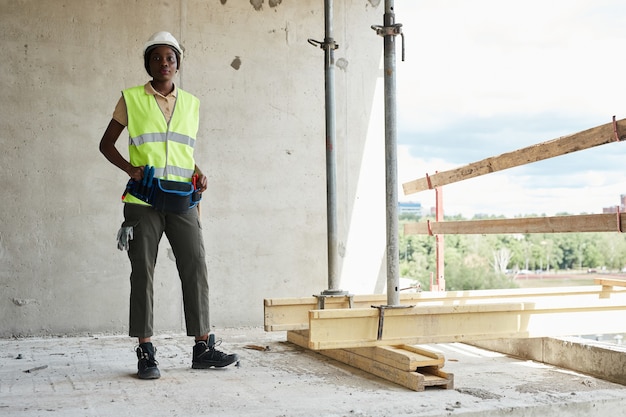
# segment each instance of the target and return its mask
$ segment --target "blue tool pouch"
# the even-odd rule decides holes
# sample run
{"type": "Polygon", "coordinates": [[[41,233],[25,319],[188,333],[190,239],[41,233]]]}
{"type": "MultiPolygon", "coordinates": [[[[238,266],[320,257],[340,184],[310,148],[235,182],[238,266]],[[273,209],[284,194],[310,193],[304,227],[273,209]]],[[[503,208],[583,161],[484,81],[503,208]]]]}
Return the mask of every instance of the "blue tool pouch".
{"type": "Polygon", "coordinates": [[[194,202],[193,198],[195,191],[193,184],[190,183],[159,179],[154,179],[153,193],[152,201],[150,203],[156,210],[179,213],[184,212],[197,205],[198,200],[194,202]]]}
{"type": "Polygon", "coordinates": [[[127,185],[126,192],[143,201],[151,205],[155,210],[178,213],[183,213],[196,206],[202,198],[202,194],[197,191],[192,183],[152,178],[153,168],[152,168],[149,175],[145,175],[141,181],[130,180],[127,185]]]}

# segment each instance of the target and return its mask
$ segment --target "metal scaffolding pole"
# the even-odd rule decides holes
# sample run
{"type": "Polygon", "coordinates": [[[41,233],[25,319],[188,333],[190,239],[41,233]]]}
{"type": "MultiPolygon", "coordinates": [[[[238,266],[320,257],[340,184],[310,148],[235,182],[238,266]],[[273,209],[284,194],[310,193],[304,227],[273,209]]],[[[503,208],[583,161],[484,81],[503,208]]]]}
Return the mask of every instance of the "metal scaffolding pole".
{"type": "Polygon", "coordinates": [[[384,26],[372,26],[372,29],[376,30],[377,34],[384,37],[384,84],[385,106],[385,151],[386,173],[386,227],[387,275],[387,300],[388,306],[399,306],[399,263],[398,222],[397,206],[398,202],[397,168],[396,83],[396,45],[395,40],[397,35],[402,35],[401,24],[395,24],[394,0],[385,0],[384,26]]]}
{"type": "Polygon", "coordinates": [[[323,49],[325,53],[324,65],[325,77],[325,107],[326,129],[326,167],[327,199],[327,240],[328,262],[328,289],[322,292],[322,296],[346,295],[348,293],[339,289],[338,264],[337,208],[336,173],[336,127],[335,104],[335,65],[334,52],[338,47],[333,37],[333,0],[324,0],[325,18],[325,37],[323,43],[309,38],[308,42],[323,49]]]}

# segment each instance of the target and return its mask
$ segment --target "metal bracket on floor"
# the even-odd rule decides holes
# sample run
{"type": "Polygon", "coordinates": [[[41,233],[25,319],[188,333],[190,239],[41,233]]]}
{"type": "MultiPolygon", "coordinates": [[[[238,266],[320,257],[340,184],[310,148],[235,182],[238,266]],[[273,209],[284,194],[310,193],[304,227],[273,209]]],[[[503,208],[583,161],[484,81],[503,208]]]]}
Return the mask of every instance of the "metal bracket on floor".
{"type": "Polygon", "coordinates": [[[416,305],[381,305],[377,306],[373,305],[371,307],[379,310],[378,327],[377,336],[377,340],[382,340],[383,329],[384,325],[384,315],[386,309],[398,309],[411,308],[416,305]]]}
{"type": "Polygon", "coordinates": [[[321,293],[317,295],[312,295],[317,298],[317,310],[321,310],[325,309],[325,298],[333,298],[344,297],[348,298],[349,308],[353,308],[353,299],[354,295],[346,291],[338,290],[326,290],[321,293]]]}

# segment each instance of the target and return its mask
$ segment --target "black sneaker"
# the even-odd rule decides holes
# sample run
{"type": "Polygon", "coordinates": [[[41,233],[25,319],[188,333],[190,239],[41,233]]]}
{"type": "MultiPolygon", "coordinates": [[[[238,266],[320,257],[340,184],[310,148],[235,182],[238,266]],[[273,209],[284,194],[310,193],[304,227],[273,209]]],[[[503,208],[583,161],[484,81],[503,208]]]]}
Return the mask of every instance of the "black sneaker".
{"type": "Polygon", "coordinates": [[[139,379],[156,379],[160,378],[160,372],[157,366],[158,364],[155,358],[156,349],[150,341],[145,343],[141,343],[137,348],[136,351],[138,359],[138,370],[137,375],[139,379]]]}
{"type": "MultiPolygon", "coordinates": [[[[212,333],[209,337],[208,342],[202,341],[197,341],[193,349],[192,369],[207,369],[212,367],[219,368],[227,366],[238,361],[239,359],[237,354],[227,354],[215,349],[216,344],[215,341],[215,337],[212,333]]],[[[221,342],[221,339],[217,344],[218,346],[221,342]]]]}

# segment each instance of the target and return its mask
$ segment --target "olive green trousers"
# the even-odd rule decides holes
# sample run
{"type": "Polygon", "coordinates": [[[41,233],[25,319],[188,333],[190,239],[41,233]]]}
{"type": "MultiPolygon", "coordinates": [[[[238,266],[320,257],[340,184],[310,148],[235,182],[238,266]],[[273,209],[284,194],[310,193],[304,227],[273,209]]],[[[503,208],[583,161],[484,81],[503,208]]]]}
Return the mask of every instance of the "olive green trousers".
{"type": "Polygon", "coordinates": [[[124,207],[124,220],[123,227],[133,227],[133,237],[129,244],[128,254],[131,265],[130,285],[131,283],[130,301],[129,336],[134,337],[145,338],[153,335],[154,324],[153,320],[154,274],[159,244],[164,233],[172,248],[182,288],[183,303],[187,336],[200,336],[210,333],[209,316],[209,295],[208,278],[203,237],[197,209],[193,208],[182,214],[158,211],[149,206],[126,203],[124,207]]]}

